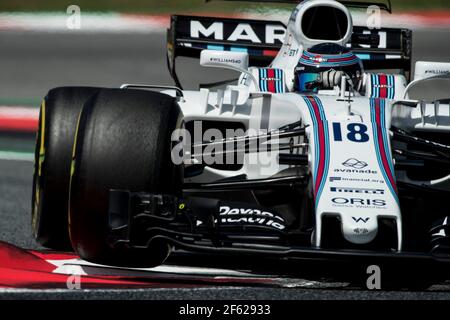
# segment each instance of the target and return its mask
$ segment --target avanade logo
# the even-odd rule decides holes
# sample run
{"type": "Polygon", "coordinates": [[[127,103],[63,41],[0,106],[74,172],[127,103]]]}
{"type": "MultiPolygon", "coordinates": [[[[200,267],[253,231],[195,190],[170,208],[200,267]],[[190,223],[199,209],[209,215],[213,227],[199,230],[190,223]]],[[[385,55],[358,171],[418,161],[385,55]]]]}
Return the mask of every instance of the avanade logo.
{"type": "Polygon", "coordinates": [[[376,174],[379,172],[370,169],[366,169],[368,166],[368,164],[355,158],[351,158],[342,163],[342,165],[347,168],[339,169],[341,168],[337,168],[333,171],[336,173],[355,173],[372,174],[376,174]]]}
{"type": "Polygon", "coordinates": [[[366,162],[358,160],[359,159],[351,158],[342,163],[345,167],[348,167],[358,169],[362,169],[368,166],[368,165],[366,162]]]}

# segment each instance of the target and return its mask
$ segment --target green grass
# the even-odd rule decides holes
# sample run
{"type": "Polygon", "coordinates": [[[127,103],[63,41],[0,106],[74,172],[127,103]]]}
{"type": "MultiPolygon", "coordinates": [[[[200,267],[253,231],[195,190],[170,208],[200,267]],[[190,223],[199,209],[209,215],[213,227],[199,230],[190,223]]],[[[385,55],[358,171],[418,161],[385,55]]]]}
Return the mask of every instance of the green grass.
{"type": "Polygon", "coordinates": [[[30,106],[36,107],[40,106],[41,102],[42,102],[42,98],[16,98],[4,97],[0,97],[0,106],[30,106]]]}
{"type": "Polygon", "coordinates": [[[393,6],[394,12],[397,10],[421,10],[440,9],[450,9],[450,1],[446,0],[391,0],[393,6]]]}
{"type": "MultiPolygon", "coordinates": [[[[205,4],[205,0],[94,0],[13,0],[0,0],[0,11],[55,11],[64,12],[69,5],[76,4],[80,6],[83,11],[113,11],[137,13],[180,13],[203,12],[226,12],[239,11],[243,9],[260,9],[262,5],[257,3],[251,4],[243,2],[230,2],[218,1],[205,4]]],[[[445,8],[450,9],[450,1],[446,0],[392,0],[394,10],[417,9],[424,10],[445,8]]],[[[265,4],[264,7],[269,7],[265,4]]],[[[278,7],[281,5],[274,5],[278,7]]]]}

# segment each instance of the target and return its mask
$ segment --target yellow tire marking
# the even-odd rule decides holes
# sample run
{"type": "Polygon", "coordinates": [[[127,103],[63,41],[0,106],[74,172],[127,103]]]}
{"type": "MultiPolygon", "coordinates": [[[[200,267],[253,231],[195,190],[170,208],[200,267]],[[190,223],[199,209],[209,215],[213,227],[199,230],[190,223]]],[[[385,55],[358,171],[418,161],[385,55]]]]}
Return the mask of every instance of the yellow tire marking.
{"type": "Polygon", "coordinates": [[[83,111],[83,108],[78,115],[77,124],[75,132],[73,145],[72,152],[72,156],[70,172],[69,183],[69,196],[68,217],[68,227],[69,239],[72,239],[71,228],[71,210],[70,206],[72,190],[72,179],[75,172],[75,167],[76,161],[75,156],[76,152],[77,138],[79,130],[81,115],[83,111]]]}
{"type": "Polygon", "coordinates": [[[76,159],[75,161],[76,149],[77,139],[79,128],[81,117],[82,110],[81,110],[78,117],[77,122],[77,124],[74,137],[74,141],[72,151],[71,169],[70,173],[70,177],[72,177],[75,171],[75,165],[76,159]]]}
{"type": "Polygon", "coordinates": [[[45,99],[44,99],[41,106],[41,124],[40,133],[41,137],[39,154],[38,165],[38,175],[40,178],[42,171],[42,166],[45,159],[45,122],[46,108],[46,104],[45,99]]]}
{"type": "Polygon", "coordinates": [[[35,183],[35,200],[33,205],[32,214],[32,231],[34,236],[37,237],[37,223],[39,207],[40,199],[40,185],[39,180],[42,175],[42,169],[43,163],[45,159],[45,129],[46,103],[44,98],[41,105],[41,111],[40,119],[41,117],[40,130],[40,144],[38,161],[37,166],[37,175],[35,183]]]}

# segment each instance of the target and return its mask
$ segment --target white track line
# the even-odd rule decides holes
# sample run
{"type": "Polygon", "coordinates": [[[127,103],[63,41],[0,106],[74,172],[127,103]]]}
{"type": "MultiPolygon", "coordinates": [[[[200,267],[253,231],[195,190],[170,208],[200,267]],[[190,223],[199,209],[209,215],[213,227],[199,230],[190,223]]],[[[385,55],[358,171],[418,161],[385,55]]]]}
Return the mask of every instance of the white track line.
{"type": "Polygon", "coordinates": [[[190,275],[204,276],[241,277],[250,278],[255,277],[260,278],[269,276],[227,269],[199,267],[192,267],[168,265],[164,265],[153,268],[121,268],[91,263],[80,259],[58,260],[45,260],[53,265],[57,268],[52,273],[75,275],[118,275],[118,274],[126,276],[142,276],[156,274],[167,274],[190,275]]]}
{"type": "Polygon", "coordinates": [[[127,15],[116,13],[107,13],[103,14],[95,13],[82,13],[80,29],[69,29],[67,25],[69,17],[65,14],[45,13],[0,13],[0,30],[20,31],[29,32],[64,32],[69,34],[74,33],[100,33],[104,32],[113,33],[142,33],[163,32],[168,25],[170,20],[169,16],[160,16],[144,15],[140,16],[134,15],[127,15]]]}
{"type": "Polygon", "coordinates": [[[34,107],[20,106],[8,106],[0,105],[0,118],[23,119],[36,120],[36,122],[39,118],[39,112],[40,112],[39,108],[34,107]]]}

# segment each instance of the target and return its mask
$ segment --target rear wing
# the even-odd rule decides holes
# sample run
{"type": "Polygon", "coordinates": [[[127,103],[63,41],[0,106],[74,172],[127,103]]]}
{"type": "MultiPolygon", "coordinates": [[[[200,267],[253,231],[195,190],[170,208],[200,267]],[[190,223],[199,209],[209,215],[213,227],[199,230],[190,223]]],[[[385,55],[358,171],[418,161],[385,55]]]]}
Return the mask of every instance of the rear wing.
{"type": "MultiPolygon", "coordinates": [[[[202,50],[206,49],[226,51],[243,51],[249,53],[250,65],[255,66],[269,66],[281,48],[286,31],[286,27],[283,23],[276,21],[189,16],[175,15],[171,17],[171,24],[167,34],[167,58],[169,71],[177,86],[182,87],[176,74],[176,58],[181,56],[199,58],[202,50]]],[[[409,29],[388,28],[371,29],[354,25],[354,31],[351,42],[350,47],[362,60],[366,70],[400,70],[409,80],[411,71],[412,33],[409,29]]]]}

